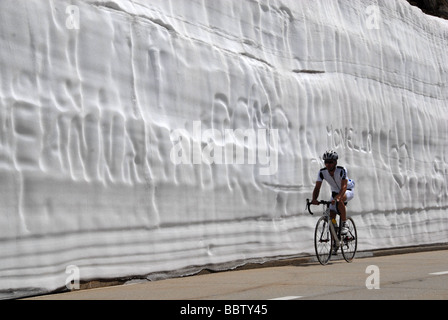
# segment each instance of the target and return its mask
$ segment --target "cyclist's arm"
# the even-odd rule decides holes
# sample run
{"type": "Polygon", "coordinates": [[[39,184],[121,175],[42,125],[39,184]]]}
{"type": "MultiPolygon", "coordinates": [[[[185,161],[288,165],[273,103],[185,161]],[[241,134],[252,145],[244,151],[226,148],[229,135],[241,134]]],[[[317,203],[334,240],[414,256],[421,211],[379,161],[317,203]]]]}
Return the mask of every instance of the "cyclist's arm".
{"type": "Polygon", "coordinates": [[[341,182],[341,189],[339,193],[335,198],[336,201],[340,201],[344,196],[346,192],[347,188],[347,184],[348,180],[347,179],[343,179],[341,182]]]}
{"type": "Polygon", "coordinates": [[[319,195],[322,184],[322,181],[316,181],[315,187],[313,191],[312,202],[314,204],[318,204],[317,199],[319,195]]]}

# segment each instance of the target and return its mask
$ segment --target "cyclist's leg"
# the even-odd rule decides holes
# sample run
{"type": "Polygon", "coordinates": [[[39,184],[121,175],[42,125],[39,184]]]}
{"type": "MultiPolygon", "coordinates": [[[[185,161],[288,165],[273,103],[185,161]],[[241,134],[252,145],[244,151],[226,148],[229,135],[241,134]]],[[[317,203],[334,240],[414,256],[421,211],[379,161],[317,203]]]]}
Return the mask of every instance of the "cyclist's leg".
{"type": "Polygon", "coordinates": [[[338,209],[341,216],[341,220],[344,221],[348,220],[347,219],[346,209],[346,205],[349,201],[353,199],[354,195],[354,194],[352,190],[347,190],[342,199],[343,200],[338,203],[338,209]]]}
{"type": "Polygon", "coordinates": [[[341,217],[341,234],[345,235],[348,231],[347,225],[346,224],[347,218],[346,209],[346,205],[349,201],[353,199],[354,195],[352,190],[347,190],[341,201],[338,204],[338,209],[340,213],[341,217]]]}
{"type": "MultiPolygon", "coordinates": [[[[343,221],[347,220],[347,216],[345,208],[345,206],[342,202],[342,205],[344,205],[344,208],[341,207],[341,202],[338,202],[334,204],[330,204],[330,216],[333,220],[336,216],[336,214],[339,214],[341,217],[341,221],[343,221]]],[[[331,198],[333,201],[335,196],[339,193],[335,192],[332,192],[331,197],[331,198]]],[[[343,202],[347,202],[347,198],[345,194],[343,198],[342,197],[343,202]]]]}
{"type": "Polygon", "coordinates": [[[342,199],[342,201],[340,201],[337,203],[338,209],[339,212],[341,217],[341,221],[346,221],[346,207],[345,203],[347,202],[347,197],[345,194],[342,199]]]}
{"type": "Polygon", "coordinates": [[[344,214],[343,221],[346,221],[346,206],[350,200],[351,201],[354,197],[354,191],[352,190],[347,190],[343,198],[343,204],[344,206],[343,210],[345,211],[344,214]]]}
{"type": "MultiPolygon", "coordinates": [[[[334,219],[336,217],[337,213],[337,211],[336,204],[330,204],[330,215],[331,219],[334,219]]],[[[332,192],[331,197],[332,201],[334,198],[334,197],[339,193],[335,192],[332,192]]]]}

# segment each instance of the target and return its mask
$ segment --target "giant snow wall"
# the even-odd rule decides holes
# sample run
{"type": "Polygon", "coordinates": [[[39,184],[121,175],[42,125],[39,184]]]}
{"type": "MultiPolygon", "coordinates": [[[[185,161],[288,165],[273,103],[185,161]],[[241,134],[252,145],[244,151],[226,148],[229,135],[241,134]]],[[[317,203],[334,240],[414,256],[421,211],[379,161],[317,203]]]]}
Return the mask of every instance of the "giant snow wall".
{"type": "MultiPolygon", "coordinates": [[[[305,199],[311,196],[318,170],[324,166],[320,156],[328,147],[336,150],[356,185],[356,197],[348,207],[358,226],[360,250],[447,242],[448,230],[448,77],[448,22],[425,14],[405,1],[346,1],[248,0],[204,1],[200,0],[106,1],[74,0],[0,1],[0,290],[5,299],[63,288],[75,267],[80,280],[190,274],[205,268],[231,268],[247,262],[313,254],[313,229],[317,218],[304,213],[305,199]]],[[[326,199],[330,189],[323,189],[321,196],[326,199]]]]}

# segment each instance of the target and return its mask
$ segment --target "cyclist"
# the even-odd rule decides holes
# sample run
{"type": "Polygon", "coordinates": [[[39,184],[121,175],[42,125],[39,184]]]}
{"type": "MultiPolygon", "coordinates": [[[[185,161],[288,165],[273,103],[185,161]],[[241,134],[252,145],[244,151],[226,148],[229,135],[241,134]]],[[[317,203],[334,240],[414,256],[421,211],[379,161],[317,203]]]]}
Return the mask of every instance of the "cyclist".
{"type": "Polygon", "coordinates": [[[320,204],[317,200],[323,180],[326,180],[330,185],[332,193],[332,203],[330,206],[330,218],[334,221],[337,213],[336,204],[341,216],[341,234],[345,234],[349,231],[346,225],[346,203],[354,198],[354,181],[347,178],[347,172],[345,168],[341,166],[337,166],[338,155],[334,150],[329,150],[324,153],[323,158],[325,164],[325,168],[320,169],[312,196],[312,204],[316,205],[320,204]]]}

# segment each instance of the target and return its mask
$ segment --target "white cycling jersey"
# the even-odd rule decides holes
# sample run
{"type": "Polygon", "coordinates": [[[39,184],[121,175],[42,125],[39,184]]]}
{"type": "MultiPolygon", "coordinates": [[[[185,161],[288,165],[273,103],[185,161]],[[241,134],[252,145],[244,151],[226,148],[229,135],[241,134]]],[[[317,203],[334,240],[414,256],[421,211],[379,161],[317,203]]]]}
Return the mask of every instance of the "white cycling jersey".
{"type": "Polygon", "coordinates": [[[350,179],[348,179],[347,175],[347,171],[344,167],[340,166],[337,166],[336,168],[333,176],[332,177],[327,169],[328,168],[323,168],[319,171],[317,179],[317,181],[321,182],[325,180],[329,183],[332,192],[336,192],[339,193],[341,189],[341,184],[342,180],[348,180],[347,185],[347,190],[352,190],[354,187],[354,181],[350,179]]]}

